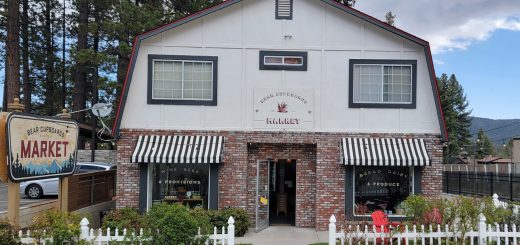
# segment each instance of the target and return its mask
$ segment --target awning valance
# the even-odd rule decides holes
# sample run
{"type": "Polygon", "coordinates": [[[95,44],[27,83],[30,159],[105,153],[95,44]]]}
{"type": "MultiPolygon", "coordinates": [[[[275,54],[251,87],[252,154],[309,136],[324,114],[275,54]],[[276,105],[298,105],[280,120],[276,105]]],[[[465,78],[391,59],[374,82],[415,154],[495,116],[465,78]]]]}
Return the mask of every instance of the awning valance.
{"type": "Polygon", "coordinates": [[[430,165],[430,159],[427,153],[425,144],[423,139],[411,139],[389,138],[343,138],[340,143],[341,151],[342,164],[358,166],[425,166],[430,165]]]}
{"type": "Polygon", "coordinates": [[[135,149],[132,155],[131,160],[132,163],[221,163],[223,156],[223,136],[170,136],[148,135],[140,135],[135,149]]]}

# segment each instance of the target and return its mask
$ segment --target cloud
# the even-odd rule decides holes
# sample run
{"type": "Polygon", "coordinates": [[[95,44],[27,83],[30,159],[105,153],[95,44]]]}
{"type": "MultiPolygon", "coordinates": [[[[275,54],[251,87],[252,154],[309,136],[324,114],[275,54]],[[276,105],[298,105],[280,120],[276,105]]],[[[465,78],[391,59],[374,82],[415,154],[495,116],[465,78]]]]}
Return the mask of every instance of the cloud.
{"type": "Polygon", "coordinates": [[[446,63],[443,61],[434,59],[434,61],[433,59],[434,64],[440,65],[444,65],[446,63]]]}
{"type": "Polygon", "coordinates": [[[516,0],[439,0],[435,1],[427,0],[389,0],[385,1],[377,0],[361,0],[356,3],[355,8],[382,20],[386,12],[391,11],[397,15],[396,20],[396,26],[402,29],[429,41],[434,54],[452,51],[458,49],[465,49],[475,42],[487,40],[495,31],[500,30],[520,31],[520,3],[516,0]]]}

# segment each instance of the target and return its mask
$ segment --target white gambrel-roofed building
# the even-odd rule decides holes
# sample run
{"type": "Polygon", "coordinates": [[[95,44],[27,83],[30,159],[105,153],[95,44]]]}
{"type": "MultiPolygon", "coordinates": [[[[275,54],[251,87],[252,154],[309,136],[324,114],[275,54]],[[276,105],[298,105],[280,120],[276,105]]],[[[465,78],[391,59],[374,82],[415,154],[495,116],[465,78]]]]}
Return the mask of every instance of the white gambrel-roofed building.
{"type": "Polygon", "coordinates": [[[118,143],[117,207],[138,207],[144,212],[157,202],[181,203],[188,206],[213,209],[238,206],[247,210],[258,231],[272,224],[283,224],[324,229],[331,214],[351,219],[363,219],[375,210],[384,210],[391,218],[400,219],[398,204],[413,193],[436,195],[442,194],[442,143],[447,137],[439,99],[433,64],[428,42],[358,11],[329,0],[228,0],[221,4],[140,35],[136,39],[113,131],[118,143]]]}

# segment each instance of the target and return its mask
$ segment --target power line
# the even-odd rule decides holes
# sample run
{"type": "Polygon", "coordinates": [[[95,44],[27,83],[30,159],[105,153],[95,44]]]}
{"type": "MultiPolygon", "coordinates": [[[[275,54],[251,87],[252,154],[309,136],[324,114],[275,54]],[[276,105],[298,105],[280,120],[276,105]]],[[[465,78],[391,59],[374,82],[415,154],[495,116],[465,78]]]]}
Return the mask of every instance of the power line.
{"type": "MultiPolygon", "coordinates": [[[[485,130],[482,131],[484,132],[488,132],[496,130],[507,127],[512,126],[518,124],[520,124],[520,121],[519,121],[506,125],[500,126],[498,127],[485,130]]],[[[478,132],[471,134],[472,136],[478,134],[478,132]]]]}

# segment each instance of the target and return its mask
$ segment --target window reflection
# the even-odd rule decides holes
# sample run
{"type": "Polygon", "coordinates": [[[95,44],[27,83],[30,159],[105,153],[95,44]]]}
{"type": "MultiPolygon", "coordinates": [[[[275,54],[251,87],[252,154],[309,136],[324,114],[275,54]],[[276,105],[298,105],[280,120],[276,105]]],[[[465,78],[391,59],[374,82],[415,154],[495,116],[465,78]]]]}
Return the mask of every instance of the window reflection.
{"type": "Polygon", "coordinates": [[[369,214],[376,210],[382,210],[388,214],[399,214],[399,204],[407,198],[411,194],[412,178],[410,175],[410,168],[406,167],[373,167],[356,167],[354,174],[355,187],[354,191],[355,213],[357,215],[369,214]]]}
{"type": "Polygon", "coordinates": [[[155,203],[159,202],[178,203],[194,208],[208,208],[208,181],[209,165],[183,164],[155,164],[153,167],[153,202],[155,203]]]}

